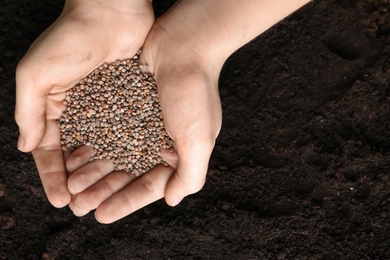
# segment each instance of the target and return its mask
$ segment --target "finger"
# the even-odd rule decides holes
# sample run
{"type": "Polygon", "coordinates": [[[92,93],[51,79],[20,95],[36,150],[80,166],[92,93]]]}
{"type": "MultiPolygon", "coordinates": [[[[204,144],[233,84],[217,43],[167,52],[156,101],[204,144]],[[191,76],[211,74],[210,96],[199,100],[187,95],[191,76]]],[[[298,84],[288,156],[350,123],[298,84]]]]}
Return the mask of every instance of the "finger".
{"type": "Polygon", "coordinates": [[[78,169],[69,176],[68,181],[68,189],[70,193],[75,194],[79,193],[85,190],[97,182],[102,179],[110,173],[114,171],[114,167],[113,163],[109,160],[104,159],[102,160],[97,160],[93,161],[78,169]]]}
{"type": "MultiPolygon", "coordinates": [[[[85,147],[83,146],[82,146],[75,150],[71,149],[69,149],[63,152],[68,176],[69,176],[77,169],[83,166],[89,162],[89,160],[90,156],[86,155],[87,156],[82,156],[91,152],[90,149],[85,149],[83,153],[83,151],[82,147],[85,147]],[[72,157],[71,162],[73,159],[73,163],[70,163],[69,169],[68,166],[69,162],[68,161],[70,157],[72,157]]],[[[77,195],[71,195],[71,200],[68,205],[71,210],[75,216],[80,217],[87,215],[87,214],[91,211],[87,209],[83,209],[76,206],[75,202],[77,195]]],[[[91,149],[92,151],[92,155],[93,153],[93,149],[91,149]]]]}
{"type": "Polygon", "coordinates": [[[121,190],[138,177],[132,174],[127,173],[123,171],[118,171],[110,174],[89,188],[82,192],[77,194],[75,198],[74,204],[77,209],[91,210],[95,209],[102,203],[113,195],[121,190]]]}
{"type": "Polygon", "coordinates": [[[122,190],[111,197],[98,206],[95,213],[95,218],[101,223],[109,224],[122,218],[151,203],[163,198],[166,184],[172,174],[175,171],[170,167],[159,165],[127,186],[122,190]]]}
{"type": "Polygon", "coordinates": [[[60,144],[60,133],[55,120],[49,120],[47,122],[45,134],[42,140],[36,149],[32,151],[32,154],[36,164],[43,187],[50,203],[54,206],[60,208],[66,206],[70,201],[71,197],[67,187],[67,176],[63,159],[63,156],[60,144]]]}
{"type": "Polygon", "coordinates": [[[68,172],[72,173],[75,171],[88,163],[90,158],[95,154],[94,149],[91,147],[86,145],[82,145],[70,154],[66,161],[66,168],[68,172]]]}
{"type": "Polygon", "coordinates": [[[170,166],[175,169],[176,169],[178,164],[179,158],[176,150],[172,148],[173,149],[162,149],[160,153],[162,160],[168,164],[170,166]]]}
{"type": "Polygon", "coordinates": [[[205,139],[202,141],[188,140],[183,143],[178,142],[177,146],[179,157],[179,162],[177,166],[177,170],[174,175],[170,178],[165,191],[165,199],[168,205],[175,206],[180,203],[185,196],[198,192],[204,185],[206,177],[209,161],[214,144],[214,140],[210,139],[205,139]]]}
{"type": "Polygon", "coordinates": [[[62,113],[66,110],[66,106],[64,102],[64,100],[66,97],[66,92],[59,92],[61,93],[49,94],[48,94],[46,102],[46,118],[47,120],[54,119],[56,120],[61,117],[62,113]]]}
{"type": "Polygon", "coordinates": [[[15,119],[19,127],[20,134],[18,142],[18,148],[20,151],[27,152],[31,151],[37,147],[43,136],[45,131],[46,117],[46,112],[45,114],[47,96],[49,92],[49,89],[43,89],[35,83],[40,81],[37,81],[27,73],[28,65],[23,65],[26,63],[20,62],[17,68],[16,75],[16,96],[15,119]]]}
{"type": "Polygon", "coordinates": [[[90,210],[88,209],[79,208],[75,203],[76,198],[77,200],[77,195],[72,195],[72,198],[68,206],[72,211],[75,216],[80,217],[84,216],[90,212],[90,210]]]}
{"type": "Polygon", "coordinates": [[[70,193],[75,194],[79,193],[83,191],[105,177],[105,176],[114,171],[114,166],[111,161],[106,159],[98,160],[93,161],[78,169],[68,177],[68,189],[70,193]]]}
{"type": "MultiPolygon", "coordinates": [[[[88,146],[84,145],[72,152],[71,150],[67,150],[63,152],[66,163],[66,167],[68,175],[69,176],[76,170],[89,163],[89,161],[90,157],[94,155],[94,149],[88,146]]],[[[80,217],[84,216],[90,212],[90,210],[81,208],[76,205],[75,202],[77,195],[71,195],[72,199],[68,205],[69,207],[72,211],[75,216],[80,217]]]]}
{"type": "Polygon", "coordinates": [[[63,152],[63,156],[65,163],[67,161],[72,152],[69,148],[68,150],[64,151],[63,152]]]}

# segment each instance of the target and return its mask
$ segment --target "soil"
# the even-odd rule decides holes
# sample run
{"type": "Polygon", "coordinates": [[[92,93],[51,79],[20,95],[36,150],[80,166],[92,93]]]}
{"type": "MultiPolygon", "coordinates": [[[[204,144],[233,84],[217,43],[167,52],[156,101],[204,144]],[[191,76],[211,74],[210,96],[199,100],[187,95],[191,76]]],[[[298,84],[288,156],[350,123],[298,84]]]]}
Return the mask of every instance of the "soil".
{"type": "MultiPolygon", "coordinates": [[[[390,259],[390,253],[390,38],[390,2],[386,0],[330,0],[314,1],[251,42],[230,57],[221,72],[220,91],[224,114],[223,128],[211,159],[208,180],[202,191],[185,199],[178,207],[170,208],[162,199],[111,225],[102,225],[95,221],[92,214],[80,218],[74,217],[68,208],[55,209],[47,201],[31,156],[16,151],[17,127],[13,119],[15,92],[14,70],[17,63],[32,42],[60,13],[63,1],[31,0],[27,1],[4,1],[0,10],[0,82],[0,157],[0,259],[390,259]]],[[[162,14],[173,1],[155,1],[156,14],[162,14]]]]}

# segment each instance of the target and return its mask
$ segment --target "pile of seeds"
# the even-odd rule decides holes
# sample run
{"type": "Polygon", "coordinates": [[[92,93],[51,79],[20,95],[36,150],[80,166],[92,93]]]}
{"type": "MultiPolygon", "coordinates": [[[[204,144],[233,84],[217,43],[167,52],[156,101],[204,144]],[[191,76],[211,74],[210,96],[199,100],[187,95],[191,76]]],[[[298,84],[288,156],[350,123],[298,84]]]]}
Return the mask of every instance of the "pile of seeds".
{"type": "Polygon", "coordinates": [[[159,153],[161,148],[171,148],[171,140],[165,131],[155,81],[152,75],[142,72],[139,67],[139,52],[133,58],[102,65],[83,78],[67,95],[64,103],[68,107],[58,122],[61,133],[61,144],[64,151],[74,149],[84,144],[94,148],[95,154],[91,160],[100,159],[108,159],[112,161],[116,170],[123,170],[136,175],[140,175],[150,170],[158,164],[163,163],[159,153]]]}

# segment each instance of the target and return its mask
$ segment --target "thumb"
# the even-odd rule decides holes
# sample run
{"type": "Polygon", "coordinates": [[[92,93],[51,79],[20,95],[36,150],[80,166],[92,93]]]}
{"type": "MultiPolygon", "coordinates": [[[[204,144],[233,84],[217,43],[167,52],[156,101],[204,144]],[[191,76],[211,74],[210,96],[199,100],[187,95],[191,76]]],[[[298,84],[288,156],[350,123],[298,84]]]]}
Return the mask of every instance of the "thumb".
{"type": "Polygon", "coordinates": [[[172,176],[168,182],[165,191],[165,199],[168,205],[175,206],[180,203],[182,199],[188,195],[195,193],[202,189],[205,183],[209,161],[215,140],[201,141],[193,140],[182,145],[178,142],[177,149],[179,156],[179,161],[176,172],[172,176]]]}
{"type": "Polygon", "coordinates": [[[18,141],[18,149],[23,152],[29,152],[36,148],[43,137],[46,126],[46,101],[49,90],[46,91],[36,85],[33,79],[27,79],[19,67],[16,73],[16,97],[15,118],[16,122],[19,127],[19,131],[20,133],[18,141]]]}

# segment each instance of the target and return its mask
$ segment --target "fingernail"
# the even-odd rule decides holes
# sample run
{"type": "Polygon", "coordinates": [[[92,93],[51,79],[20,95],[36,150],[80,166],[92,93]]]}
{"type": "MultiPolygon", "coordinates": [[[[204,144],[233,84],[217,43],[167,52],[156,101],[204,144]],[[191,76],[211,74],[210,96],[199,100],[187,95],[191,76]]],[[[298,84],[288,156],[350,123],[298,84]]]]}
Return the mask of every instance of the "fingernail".
{"type": "Polygon", "coordinates": [[[68,186],[68,190],[70,194],[75,195],[79,192],[74,192],[74,191],[69,189],[69,188],[68,186]]]}
{"type": "Polygon", "coordinates": [[[174,207],[178,205],[183,199],[183,197],[179,197],[174,200],[172,205],[170,206],[174,207]]]}
{"type": "Polygon", "coordinates": [[[17,146],[18,150],[22,151],[24,147],[25,141],[25,140],[24,136],[20,134],[18,140],[17,146]]]}
{"type": "Polygon", "coordinates": [[[77,213],[73,212],[73,214],[77,217],[82,217],[88,214],[89,212],[88,210],[87,212],[81,213],[77,213]]]}

